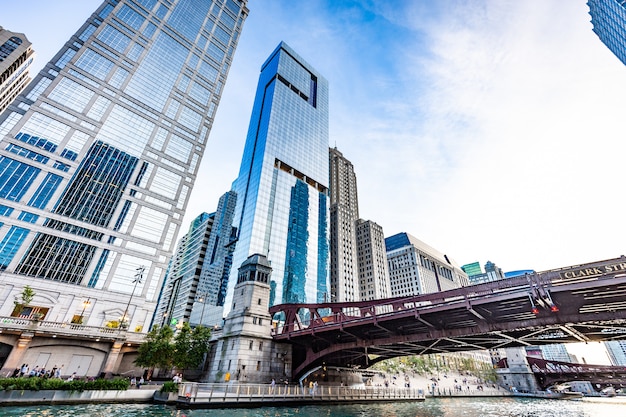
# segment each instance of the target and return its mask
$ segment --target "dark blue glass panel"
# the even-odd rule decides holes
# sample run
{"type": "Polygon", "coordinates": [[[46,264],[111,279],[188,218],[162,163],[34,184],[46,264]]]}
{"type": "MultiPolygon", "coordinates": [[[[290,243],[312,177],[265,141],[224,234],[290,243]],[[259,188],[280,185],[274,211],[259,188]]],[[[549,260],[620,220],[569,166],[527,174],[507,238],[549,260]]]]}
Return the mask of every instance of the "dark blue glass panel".
{"type": "Polygon", "coordinates": [[[18,216],[18,220],[19,220],[30,223],[34,223],[38,220],[39,216],[28,212],[24,211],[18,216]]]}
{"type": "Polygon", "coordinates": [[[100,141],[93,144],[66,188],[54,210],[55,213],[103,227],[107,227],[137,164],[138,159],[124,152],[100,141]]]}
{"type": "Polygon", "coordinates": [[[51,173],[48,173],[45,178],[40,184],[38,188],[33,195],[30,200],[28,204],[29,206],[41,209],[45,208],[58,186],[62,182],[62,177],[51,173]]]}
{"type": "Polygon", "coordinates": [[[327,278],[329,248],[329,244],[327,236],[328,219],[327,216],[327,196],[323,193],[319,193],[319,205],[318,228],[318,254],[317,277],[317,302],[321,303],[322,302],[329,301],[328,297],[327,278]]]}
{"type": "Polygon", "coordinates": [[[38,233],[33,243],[16,269],[16,273],[29,276],[75,284],[80,284],[90,263],[95,251],[95,247],[87,244],[56,236],[38,233]]]}
{"type": "Polygon", "coordinates": [[[306,183],[298,179],[292,188],[291,193],[289,217],[285,266],[285,273],[283,283],[283,288],[282,303],[306,303],[306,297],[305,291],[306,277],[307,258],[308,226],[309,191],[306,183]]]}
{"type": "Polygon", "coordinates": [[[0,62],[1,62],[6,58],[20,45],[21,45],[22,41],[20,38],[13,36],[0,46],[0,62]]]}
{"type": "Polygon", "coordinates": [[[109,251],[108,249],[104,249],[91,277],[89,281],[87,286],[91,288],[94,288],[99,278],[99,275],[101,271],[105,264],[108,257],[109,251]]]}
{"type": "Polygon", "coordinates": [[[5,236],[0,245],[0,268],[5,269],[9,264],[20,247],[30,230],[20,227],[12,226],[9,232],[5,236]]]}
{"type": "Polygon", "coordinates": [[[14,209],[10,207],[4,205],[0,205],[0,215],[5,216],[10,216],[14,209]]]}
{"type": "Polygon", "coordinates": [[[31,166],[6,157],[0,156],[0,197],[12,201],[19,201],[27,191],[40,171],[40,169],[31,166]]]}

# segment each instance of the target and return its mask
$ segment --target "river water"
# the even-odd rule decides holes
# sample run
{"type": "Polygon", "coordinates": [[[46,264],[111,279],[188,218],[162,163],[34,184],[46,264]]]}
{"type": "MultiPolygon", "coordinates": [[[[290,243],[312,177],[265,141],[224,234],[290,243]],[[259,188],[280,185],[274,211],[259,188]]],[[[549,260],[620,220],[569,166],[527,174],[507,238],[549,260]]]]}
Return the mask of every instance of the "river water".
{"type": "Polygon", "coordinates": [[[614,417],[626,415],[626,402],[616,403],[607,399],[599,399],[595,402],[567,400],[555,400],[499,397],[497,398],[428,398],[423,402],[410,402],[340,405],[289,407],[269,407],[250,409],[206,409],[180,410],[170,406],[139,404],[106,404],[59,406],[0,407],[0,416],[21,417],[75,417],[79,416],[100,417],[458,417],[519,417],[614,417]]]}

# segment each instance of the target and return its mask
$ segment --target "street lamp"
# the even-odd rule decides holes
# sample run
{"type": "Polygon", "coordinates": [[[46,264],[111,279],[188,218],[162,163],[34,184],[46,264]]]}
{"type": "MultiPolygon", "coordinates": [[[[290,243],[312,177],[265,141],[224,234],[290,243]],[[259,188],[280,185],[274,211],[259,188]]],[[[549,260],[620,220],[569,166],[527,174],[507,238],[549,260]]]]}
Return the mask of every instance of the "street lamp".
{"type": "Polygon", "coordinates": [[[88,299],[83,301],[82,306],[83,304],[83,308],[81,312],[80,319],[81,320],[80,324],[83,324],[84,322],[84,314],[87,307],[91,304],[90,297],[88,297],[88,299]]]}
{"type": "Polygon", "coordinates": [[[203,294],[199,294],[197,301],[202,303],[202,308],[201,312],[200,325],[203,325],[203,320],[206,303],[206,299],[208,295],[207,293],[201,293],[203,294]]]}
{"type": "Polygon", "coordinates": [[[120,320],[120,332],[122,327],[124,327],[124,323],[127,319],[130,322],[127,317],[128,311],[137,286],[142,281],[144,270],[145,272],[145,266],[141,266],[136,269],[137,273],[134,277],[133,282],[135,284],[124,313],[120,320]]]}

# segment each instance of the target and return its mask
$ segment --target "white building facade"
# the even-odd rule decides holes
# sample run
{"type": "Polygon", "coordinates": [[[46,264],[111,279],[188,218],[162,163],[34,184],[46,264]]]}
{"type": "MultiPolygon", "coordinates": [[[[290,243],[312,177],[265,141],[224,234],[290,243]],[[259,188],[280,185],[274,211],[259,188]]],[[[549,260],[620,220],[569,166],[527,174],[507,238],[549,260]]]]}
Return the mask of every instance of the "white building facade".
{"type": "Polygon", "coordinates": [[[408,296],[443,291],[468,285],[468,277],[459,266],[446,255],[438,251],[416,238],[406,233],[400,233],[385,239],[388,263],[391,292],[391,297],[408,296]]]}

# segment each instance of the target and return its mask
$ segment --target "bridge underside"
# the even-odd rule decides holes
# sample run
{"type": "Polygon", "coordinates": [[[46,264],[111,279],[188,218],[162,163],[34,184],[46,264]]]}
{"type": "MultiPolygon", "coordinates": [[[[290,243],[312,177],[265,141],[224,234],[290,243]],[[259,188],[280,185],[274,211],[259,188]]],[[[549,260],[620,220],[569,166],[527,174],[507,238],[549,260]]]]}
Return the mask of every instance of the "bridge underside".
{"type": "MultiPolygon", "coordinates": [[[[275,340],[288,341],[293,344],[295,375],[300,375],[318,365],[366,367],[383,360],[400,356],[559,343],[622,340],[626,339],[626,276],[608,276],[599,279],[551,282],[547,298],[530,296],[533,285],[515,289],[493,291],[485,297],[486,284],[437,294],[441,300],[453,300],[445,302],[424,302],[429,296],[421,296],[399,304],[397,300],[379,300],[377,306],[369,309],[366,315],[360,309],[360,317],[352,318],[334,310],[336,316],[329,320],[314,320],[323,306],[308,309],[312,318],[309,326],[275,335],[275,340]],[[480,292],[481,296],[472,297],[480,292]]],[[[298,312],[290,311],[287,305],[272,310],[290,316],[302,314],[301,306],[298,312]]]]}

